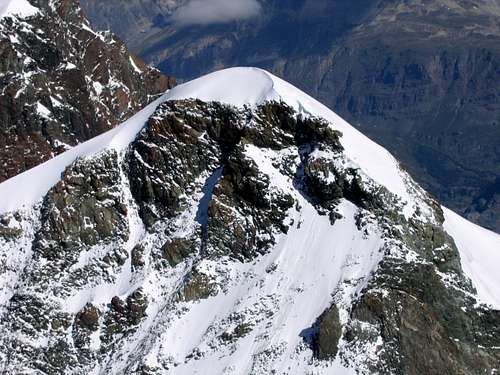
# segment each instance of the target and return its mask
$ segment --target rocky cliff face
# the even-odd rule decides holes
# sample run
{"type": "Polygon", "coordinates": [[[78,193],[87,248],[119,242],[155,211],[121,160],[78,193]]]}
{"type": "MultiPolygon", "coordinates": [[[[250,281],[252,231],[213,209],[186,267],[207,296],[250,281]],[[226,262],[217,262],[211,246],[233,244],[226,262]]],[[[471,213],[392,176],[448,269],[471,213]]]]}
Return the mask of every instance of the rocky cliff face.
{"type": "Polygon", "coordinates": [[[19,17],[14,14],[0,19],[0,182],[28,169],[58,154],[115,126],[142,108],[157,95],[163,92],[175,83],[172,79],[145,65],[141,59],[129,53],[123,43],[110,33],[95,33],[89,27],[81,12],[77,1],[61,1],[34,0],[30,2],[38,11],[29,17],[19,17]]]}
{"type": "MultiPolygon", "coordinates": [[[[500,138],[498,86],[500,57],[499,5],[496,0],[381,1],[317,1],[293,0],[284,2],[262,1],[263,10],[258,18],[243,22],[181,28],[169,22],[169,11],[158,9],[151,13],[142,13],[143,30],[139,39],[112,22],[102,10],[106,5],[101,2],[97,13],[95,1],[86,0],[89,17],[98,25],[105,25],[121,31],[131,47],[148,61],[183,78],[189,78],[228,66],[259,66],[275,73],[312,94],[397,155],[418,181],[445,203],[483,225],[500,230],[498,187],[500,156],[498,146],[500,138]],[[163,20],[152,26],[151,19],[163,20]]],[[[134,2],[135,6],[153,10],[143,2],[134,2]]]]}
{"type": "MultiPolygon", "coordinates": [[[[483,281],[493,276],[484,270],[478,279],[465,272],[466,259],[455,234],[442,225],[450,219],[440,205],[405,174],[385,151],[369,142],[332,113],[263,72],[250,70],[224,72],[175,89],[159,103],[143,129],[123,148],[98,148],[67,166],[59,182],[32,203],[11,212],[2,211],[0,219],[0,330],[0,369],[1,373],[34,372],[45,374],[190,374],[198,372],[209,374],[328,374],[493,374],[500,369],[500,312],[480,299],[483,281]],[[244,95],[247,106],[234,106],[214,101],[181,98],[207,95],[204,90],[220,90],[225,97],[244,95]]],[[[500,243],[500,238],[486,231],[477,238],[476,257],[500,243]],[[482,242],[490,235],[494,242],[482,242]]],[[[55,163],[42,165],[52,175],[55,163]]],[[[464,232],[473,226],[469,223],[455,231],[464,232]]]]}

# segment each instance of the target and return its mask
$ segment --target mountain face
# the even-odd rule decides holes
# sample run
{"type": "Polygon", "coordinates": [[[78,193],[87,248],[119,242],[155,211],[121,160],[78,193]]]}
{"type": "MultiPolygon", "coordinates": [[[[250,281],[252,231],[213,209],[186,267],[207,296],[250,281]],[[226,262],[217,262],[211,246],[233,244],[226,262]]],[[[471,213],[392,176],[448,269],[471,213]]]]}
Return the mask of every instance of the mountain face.
{"type": "Polygon", "coordinates": [[[449,206],[484,226],[500,231],[500,152],[499,89],[497,84],[500,80],[500,6],[497,0],[378,0],[374,1],[314,0],[261,1],[262,9],[260,16],[246,21],[181,27],[171,21],[170,15],[182,2],[171,3],[167,8],[152,7],[153,1],[128,1],[128,6],[138,8],[136,21],[131,32],[107,16],[105,9],[115,9],[111,2],[86,0],[82,3],[94,25],[118,31],[130,47],[149,62],[182,78],[190,78],[229,66],[259,66],[284,78],[320,100],[396,155],[423,186],[449,206]]]}
{"type": "Polygon", "coordinates": [[[147,66],[137,57],[129,53],[123,43],[110,33],[94,33],[83,16],[77,1],[65,0],[50,1],[46,0],[4,1],[5,9],[0,9],[0,69],[0,182],[28,169],[78,144],[112,128],[132,115],[174,84],[172,79],[147,66]]]}
{"type": "Polygon", "coordinates": [[[287,83],[260,69],[243,68],[221,71],[174,88],[120,126],[0,185],[0,196],[10,196],[0,206],[0,373],[52,374],[376,374],[494,374],[500,370],[500,306],[499,287],[500,237],[471,223],[443,207],[415,183],[392,156],[325,107],[287,83]]]}
{"type": "Polygon", "coordinates": [[[186,2],[186,0],[165,0],[131,1],[112,0],[102,1],[80,0],[81,5],[87,16],[91,15],[93,26],[99,30],[112,30],[123,40],[128,41],[132,39],[136,40],[139,47],[144,36],[156,32],[161,31],[161,27],[165,25],[166,20],[172,13],[178,7],[186,2]]]}

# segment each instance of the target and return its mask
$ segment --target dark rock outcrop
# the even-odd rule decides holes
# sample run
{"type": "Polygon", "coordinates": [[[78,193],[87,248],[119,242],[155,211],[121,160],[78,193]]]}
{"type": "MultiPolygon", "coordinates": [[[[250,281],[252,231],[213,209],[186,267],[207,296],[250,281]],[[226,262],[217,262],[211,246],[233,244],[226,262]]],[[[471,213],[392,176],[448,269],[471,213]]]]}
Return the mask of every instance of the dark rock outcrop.
{"type": "Polygon", "coordinates": [[[323,360],[334,359],[338,352],[338,344],[342,334],[342,329],[337,306],[333,305],[323,313],[318,319],[315,335],[314,334],[313,348],[315,352],[315,355],[318,359],[323,360]]]}
{"type": "MultiPolygon", "coordinates": [[[[84,160],[75,164],[65,172],[62,180],[47,194],[42,211],[42,229],[37,233],[36,250],[43,258],[69,261],[81,246],[90,247],[121,235],[127,227],[126,219],[127,209],[121,196],[120,173],[116,154],[103,155],[99,164],[90,164],[84,160]],[[63,256],[62,252],[66,252],[66,256],[63,256]]],[[[124,235],[124,239],[128,238],[124,235]]]]}

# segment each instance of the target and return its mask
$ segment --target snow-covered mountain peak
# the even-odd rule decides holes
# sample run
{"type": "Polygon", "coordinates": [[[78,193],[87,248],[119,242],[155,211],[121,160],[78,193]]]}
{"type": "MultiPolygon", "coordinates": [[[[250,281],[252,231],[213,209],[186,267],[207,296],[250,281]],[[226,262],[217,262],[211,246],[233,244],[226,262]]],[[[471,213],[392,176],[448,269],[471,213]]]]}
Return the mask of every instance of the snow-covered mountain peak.
{"type": "Polygon", "coordinates": [[[174,88],[136,115],[118,127],[67,152],[30,171],[22,174],[0,185],[0,193],[7,194],[12,198],[0,205],[0,213],[25,205],[32,204],[42,197],[59,179],[61,174],[68,165],[78,158],[93,155],[107,149],[123,150],[132,142],[160,104],[172,100],[197,99],[208,102],[220,102],[238,107],[255,106],[272,101],[285,103],[296,110],[301,115],[322,118],[330,122],[336,130],[343,132],[341,142],[351,162],[368,176],[400,197],[406,204],[406,215],[411,216],[416,210],[416,202],[409,192],[408,176],[402,173],[396,160],[384,149],[370,140],[326,107],[300,90],[263,69],[241,67],[243,68],[232,68],[212,73],[174,88]],[[18,186],[25,186],[26,190],[20,191],[18,186]]]}
{"type": "MultiPolygon", "coordinates": [[[[240,107],[247,105],[255,106],[269,101],[283,102],[295,109],[297,113],[306,116],[319,117],[325,119],[333,124],[334,128],[343,134],[341,141],[349,158],[370,177],[407,201],[411,201],[405,179],[408,177],[401,173],[398,163],[385,149],[369,139],[321,103],[287,82],[262,69],[249,67],[239,67],[227,69],[212,73],[177,87],[166,94],[165,100],[174,100],[194,98],[204,101],[216,101],[240,107]]],[[[407,213],[414,212],[414,208],[409,204],[407,213]]]]}
{"type": "Polygon", "coordinates": [[[20,367],[45,374],[250,374],[454,374],[494,373],[499,370],[500,314],[497,293],[500,277],[492,265],[500,263],[500,237],[473,225],[440,206],[403,171],[391,155],[308,95],[261,69],[235,68],[217,72],[174,88],[119,127],[70,150],[36,168],[0,184],[0,196],[10,197],[1,202],[0,225],[0,331],[8,333],[0,338],[0,372],[10,373],[20,367]]]}

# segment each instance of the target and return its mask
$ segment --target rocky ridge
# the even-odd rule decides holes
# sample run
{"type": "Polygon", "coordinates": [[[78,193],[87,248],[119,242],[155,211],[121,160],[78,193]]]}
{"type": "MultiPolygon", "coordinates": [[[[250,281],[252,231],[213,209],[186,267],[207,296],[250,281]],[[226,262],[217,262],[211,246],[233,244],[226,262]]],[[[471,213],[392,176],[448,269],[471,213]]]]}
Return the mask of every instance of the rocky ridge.
{"type": "MultiPolygon", "coordinates": [[[[157,104],[145,127],[123,148],[101,148],[67,165],[61,180],[34,202],[11,212],[3,211],[0,221],[1,316],[0,365],[1,372],[125,374],[191,374],[197,371],[213,374],[323,373],[350,374],[481,374],[499,371],[500,303],[492,299],[484,304],[484,280],[493,275],[484,272],[480,280],[465,272],[468,257],[457,233],[474,230],[470,222],[454,228],[453,216],[400,170],[395,160],[312,99],[262,71],[238,68],[209,76],[172,90],[157,104]]],[[[484,255],[500,242],[497,235],[487,234],[493,239],[474,249],[484,255]]],[[[54,168],[48,163],[40,168],[54,168]]]]}
{"type": "Polygon", "coordinates": [[[114,127],[135,113],[174,84],[174,80],[145,65],[142,60],[128,51],[123,43],[110,33],[97,33],[91,30],[76,0],[29,0],[36,13],[25,15],[8,14],[0,19],[0,154],[0,182],[20,173],[74,146],[114,127]]]}

